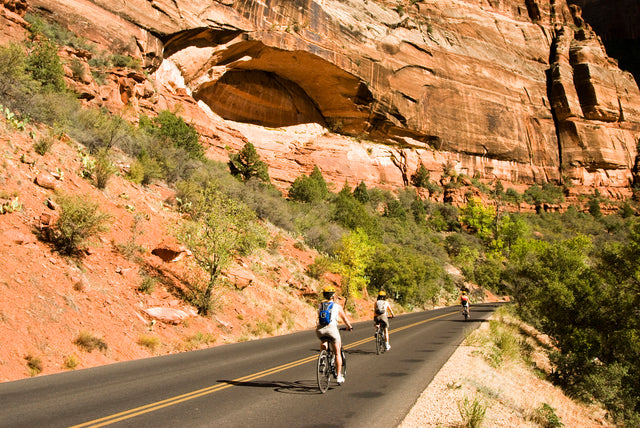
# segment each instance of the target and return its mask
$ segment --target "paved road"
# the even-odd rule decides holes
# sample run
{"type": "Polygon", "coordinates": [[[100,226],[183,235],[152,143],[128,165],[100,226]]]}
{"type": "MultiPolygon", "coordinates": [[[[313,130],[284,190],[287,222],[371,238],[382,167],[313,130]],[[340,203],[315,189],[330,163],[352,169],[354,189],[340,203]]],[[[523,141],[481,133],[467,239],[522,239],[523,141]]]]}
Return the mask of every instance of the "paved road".
{"type": "Polygon", "coordinates": [[[334,385],[325,395],[318,392],[315,374],[315,362],[318,346],[313,330],[260,340],[220,346],[208,349],[122,363],[0,384],[0,427],[134,426],[139,427],[308,427],[329,426],[352,427],[375,426],[393,427],[399,423],[434,376],[469,331],[490,315],[497,305],[474,305],[470,322],[464,321],[457,308],[447,308],[399,316],[391,321],[391,351],[376,356],[371,321],[355,323],[353,332],[342,332],[348,361],[347,380],[343,387],[334,385]]]}

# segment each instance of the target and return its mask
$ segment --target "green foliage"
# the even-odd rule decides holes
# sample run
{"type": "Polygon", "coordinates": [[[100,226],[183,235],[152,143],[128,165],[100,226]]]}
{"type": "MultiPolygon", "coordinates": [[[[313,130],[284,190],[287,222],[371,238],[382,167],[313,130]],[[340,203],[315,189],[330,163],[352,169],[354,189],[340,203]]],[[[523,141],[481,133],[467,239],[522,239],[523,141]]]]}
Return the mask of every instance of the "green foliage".
{"type": "Polygon", "coordinates": [[[28,354],[28,355],[24,357],[27,363],[27,367],[29,371],[30,376],[32,377],[37,375],[41,373],[43,370],[42,362],[40,358],[33,355],[32,354],[28,354]]]}
{"type": "Polygon", "coordinates": [[[359,228],[363,229],[367,234],[375,239],[381,234],[380,226],[375,216],[369,214],[364,205],[356,200],[352,195],[350,189],[346,183],[342,190],[334,200],[332,206],[332,219],[342,226],[351,230],[355,230],[359,228]]]}
{"type": "Polygon", "coordinates": [[[369,290],[372,294],[384,289],[400,304],[409,306],[433,303],[443,285],[444,271],[437,261],[429,256],[412,252],[399,245],[379,245],[376,249],[371,262],[367,266],[366,275],[369,279],[369,290]]]}
{"type": "Polygon", "coordinates": [[[337,269],[341,274],[343,279],[343,293],[346,298],[355,297],[360,290],[364,290],[368,284],[367,277],[365,273],[375,249],[369,238],[363,229],[357,229],[342,237],[340,247],[336,253],[337,269]]]}
{"type": "Polygon", "coordinates": [[[40,83],[45,91],[60,92],[64,91],[66,87],[64,80],[64,71],[59,57],[57,51],[57,46],[48,40],[42,40],[37,42],[29,54],[26,60],[26,71],[30,73],[34,80],[40,83]]]}
{"type": "Polygon", "coordinates": [[[411,177],[411,184],[416,187],[425,188],[429,187],[430,179],[430,173],[422,163],[421,163],[417,170],[411,177]]]}
{"type": "Polygon", "coordinates": [[[531,420],[535,422],[544,428],[560,428],[564,426],[557,414],[555,413],[555,409],[546,403],[542,403],[539,407],[534,410],[529,418],[531,420]]]}
{"type": "Polygon", "coordinates": [[[156,336],[145,334],[142,335],[138,337],[137,343],[141,346],[148,348],[150,351],[154,352],[158,347],[161,343],[159,338],[156,336]]]}
{"type": "Polygon", "coordinates": [[[175,113],[165,110],[159,113],[157,117],[150,119],[144,116],[140,118],[140,122],[139,126],[142,131],[162,141],[170,141],[175,148],[183,149],[191,158],[200,160],[204,159],[204,149],[199,142],[199,135],[193,126],[188,124],[180,117],[175,113]]]}
{"type": "Polygon", "coordinates": [[[207,279],[202,283],[195,283],[191,285],[189,300],[197,307],[200,314],[207,315],[212,311],[212,292],[218,284],[221,272],[230,264],[236,255],[248,254],[258,245],[266,245],[266,231],[256,222],[255,214],[242,204],[210,188],[204,188],[202,192],[202,197],[194,211],[198,215],[180,225],[176,233],[177,239],[185,245],[192,253],[194,260],[207,273],[207,279]]]}
{"type": "Polygon", "coordinates": [[[325,256],[320,255],[315,258],[313,263],[307,266],[305,273],[310,276],[314,278],[319,279],[325,273],[331,269],[332,262],[329,258],[325,256]]]}
{"type": "Polygon", "coordinates": [[[523,197],[525,202],[538,206],[544,203],[556,204],[564,201],[564,194],[562,188],[546,182],[542,187],[534,185],[525,190],[523,197]]]}
{"type": "Polygon", "coordinates": [[[83,329],[77,336],[74,340],[73,343],[80,348],[87,352],[91,352],[96,349],[103,353],[107,351],[108,347],[107,343],[102,338],[98,337],[87,331],[83,329]]]}
{"type": "Polygon", "coordinates": [[[462,419],[461,427],[466,428],[479,428],[483,422],[486,414],[487,406],[477,398],[471,400],[467,397],[464,397],[458,404],[459,413],[462,419]]]}
{"type": "Polygon", "coordinates": [[[42,156],[44,156],[49,150],[53,144],[54,140],[50,137],[46,137],[39,139],[33,146],[35,152],[42,156]]]}
{"type": "Polygon", "coordinates": [[[326,181],[324,179],[321,172],[317,166],[314,166],[312,173],[308,177],[304,175],[297,177],[290,187],[288,194],[289,199],[294,201],[311,203],[320,201],[326,199],[329,194],[326,181]]]}
{"type": "Polygon", "coordinates": [[[88,241],[97,235],[108,230],[110,217],[109,214],[98,212],[99,204],[90,200],[89,198],[83,195],[61,195],[57,198],[57,202],[60,208],[60,215],[53,228],[52,241],[58,251],[66,255],[80,255],[88,241]]]}
{"type": "Polygon", "coordinates": [[[494,207],[488,206],[484,206],[477,198],[470,198],[467,204],[461,208],[460,218],[460,222],[484,241],[487,242],[493,237],[493,227],[495,216],[496,216],[494,207]]]}
{"type": "Polygon", "coordinates": [[[110,178],[116,173],[117,169],[111,160],[109,156],[109,150],[101,150],[97,155],[95,162],[95,166],[93,172],[95,175],[95,184],[97,188],[101,189],[105,189],[110,178]]]}
{"type": "Polygon", "coordinates": [[[270,182],[267,164],[261,160],[253,144],[248,142],[238,154],[229,154],[229,166],[231,174],[240,178],[242,181],[246,181],[253,177],[255,177],[266,183],[270,182]]]}
{"type": "Polygon", "coordinates": [[[362,180],[359,185],[353,190],[353,197],[359,202],[363,204],[369,203],[370,199],[369,192],[368,192],[366,184],[362,180]]]}

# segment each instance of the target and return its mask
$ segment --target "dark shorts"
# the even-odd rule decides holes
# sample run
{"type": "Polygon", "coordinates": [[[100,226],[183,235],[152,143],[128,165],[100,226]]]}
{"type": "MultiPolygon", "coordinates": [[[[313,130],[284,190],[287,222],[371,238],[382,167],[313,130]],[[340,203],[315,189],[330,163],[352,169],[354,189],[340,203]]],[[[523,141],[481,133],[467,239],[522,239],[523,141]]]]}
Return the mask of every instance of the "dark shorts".
{"type": "Polygon", "coordinates": [[[375,315],[374,318],[374,323],[376,324],[380,324],[383,326],[381,327],[388,328],[389,326],[389,322],[387,314],[382,314],[378,315],[375,315]]]}

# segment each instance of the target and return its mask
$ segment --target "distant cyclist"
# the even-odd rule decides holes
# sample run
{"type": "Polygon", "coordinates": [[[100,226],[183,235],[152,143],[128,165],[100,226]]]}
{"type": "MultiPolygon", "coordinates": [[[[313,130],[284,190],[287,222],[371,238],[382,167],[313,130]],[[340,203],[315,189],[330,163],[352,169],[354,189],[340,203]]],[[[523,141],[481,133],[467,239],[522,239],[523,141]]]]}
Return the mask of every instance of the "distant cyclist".
{"type": "Polygon", "coordinates": [[[346,325],[348,330],[352,330],[352,326],[347,317],[341,305],[334,301],[336,289],[332,286],[326,286],[323,290],[323,295],[324,299],[320,304],[318,310],[319,315],[316,330],[316,335],[322,342],[322,349],[327,349],[327,337],[333,348],[336,361],[336,371],[338,374],[336,380],[338,384],[344,383],[345,379],[342,373],[341,337],[337,325],[339,319],[346,325]]]}
{"type": "Polygon", "coordinates": [[[465,310],[467,314],[470,314],[469,307],[470,309],[470,299],[465,290],[463,290],[460,298],[460,302],[464,313],[465,310]]]}
{"type": "Polygon", "coordinates": [[[390,306],[388,301],[386,301],[386,291],[381,290],[378,295],[377,299],[374,305],[374,320],[375,326],[381,325],[384,330],[385,344],[386,350],[390,350],[389,334],[388,330],[389,326],[389,314],[392,318],[395,316],[390,306]]]}

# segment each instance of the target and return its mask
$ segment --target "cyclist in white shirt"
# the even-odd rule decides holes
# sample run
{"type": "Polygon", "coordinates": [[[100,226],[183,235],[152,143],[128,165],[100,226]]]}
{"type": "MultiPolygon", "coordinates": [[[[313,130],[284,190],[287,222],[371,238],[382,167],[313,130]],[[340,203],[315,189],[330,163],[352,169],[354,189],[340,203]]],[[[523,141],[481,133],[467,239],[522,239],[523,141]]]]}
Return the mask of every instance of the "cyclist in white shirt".
{"type": "Polygon", "coordinates": [[[390,350],[389,334],[388,330],[389,326],[389,314],[392,318],[395,316],[389,303],[386,299],[386,291],[381,290],[378,295],[377,300],[374,305],[374,322],[376,327],[380,324],[384,329],[385,344],[386,350],[390,350]]]}

